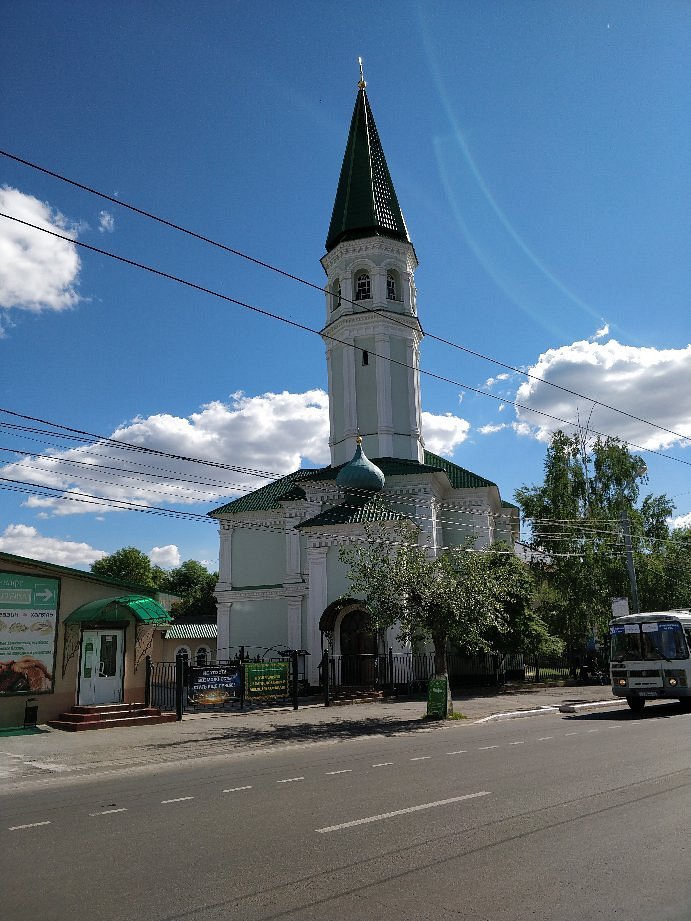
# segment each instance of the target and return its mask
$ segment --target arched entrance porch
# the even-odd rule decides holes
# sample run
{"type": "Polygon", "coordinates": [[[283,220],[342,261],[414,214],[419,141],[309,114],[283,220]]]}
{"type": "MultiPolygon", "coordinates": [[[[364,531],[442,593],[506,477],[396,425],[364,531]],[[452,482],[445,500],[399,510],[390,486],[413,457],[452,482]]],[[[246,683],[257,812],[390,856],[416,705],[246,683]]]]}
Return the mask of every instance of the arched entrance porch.
{"type": "Polygon", "coordinates": [[[377,683],[378,661],[382,651],[382,642],[376,631],[372,629],[370,616],[362,602],[354,599],[342,599],[332,603],[326,608],[320,620],[320,631],[327,639],[333,661],[333,670],[332,677],[336,684],[348,686],[373,686],[377,683]]]}

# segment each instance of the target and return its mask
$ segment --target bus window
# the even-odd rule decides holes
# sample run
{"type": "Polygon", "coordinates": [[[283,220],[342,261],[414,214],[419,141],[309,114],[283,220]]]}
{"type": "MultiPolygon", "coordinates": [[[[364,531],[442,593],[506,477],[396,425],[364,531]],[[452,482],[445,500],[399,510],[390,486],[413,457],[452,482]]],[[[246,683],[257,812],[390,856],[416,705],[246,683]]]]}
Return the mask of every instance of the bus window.
{"type": "Polygon", "coordinates": [[[642,635],[644,658],[649,659],[687,659],[688,655],[681,625],[674,622],[653,622],[642,624],[642,635]]]}

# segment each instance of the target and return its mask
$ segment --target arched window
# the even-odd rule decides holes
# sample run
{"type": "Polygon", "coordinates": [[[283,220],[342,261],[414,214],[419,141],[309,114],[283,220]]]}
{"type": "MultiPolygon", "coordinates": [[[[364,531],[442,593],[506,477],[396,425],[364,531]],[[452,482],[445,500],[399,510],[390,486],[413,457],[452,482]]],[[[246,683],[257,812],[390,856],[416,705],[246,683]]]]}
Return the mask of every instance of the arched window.
{"type": "Polygon", "coordinates": [[[197,666],[204,666],[209,664],[211,660],[211,651],[209,647],[205,646],[199,646],[196,651],[196,655],[195,657],[197,666]]]}
{"type": "Polygon", "coordinates": [[[387,300],[398,300],[397,292],[396,277],[394,272],[388,271],[386,276],[387,292],[387,300]]]}
{"type": "Polygon", "coordinates": [[[336,279],[332,287],[332,310],[336,310],[337,308],[341,306],[342,300],[342,296],[340,280],[336,279]]]}
{"type": "Polygon", "coordinates": [[[191,652],[189,646],[179,646],[175,651],[175,658],[177,659],[178,656],[180,656],[188,663],[191,657],[191,652]]]}
{"type": "Polygon", "coordinates": [[[372,298],[371,297],[371,282],[369,274],[365,272],[358,274],[356,282],[355,300],[358,301],[372,298]]]}

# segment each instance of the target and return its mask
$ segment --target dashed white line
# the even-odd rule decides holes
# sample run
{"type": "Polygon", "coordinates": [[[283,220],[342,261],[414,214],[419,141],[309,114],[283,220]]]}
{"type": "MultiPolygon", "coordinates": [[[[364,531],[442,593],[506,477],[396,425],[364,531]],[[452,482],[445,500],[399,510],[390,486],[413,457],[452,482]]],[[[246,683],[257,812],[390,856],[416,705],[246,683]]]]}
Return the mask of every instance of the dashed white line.
{"type": "Polygon", "coordinates": [[[230,793],[253,789],[251,785],[242,786],[233,788],[225,789],[221,792],[226,793],[230,793]]]}
{"type": "Polygon", "coordinates": [[[565,736],[573,736],[581,733],[579,732],[581,731],[575,731],[571,732],[565,733],[565,736]]]}
{"type": "Polygon", "coordinates": [[[500,747],[499,745],[490,745],[492,746],[488,746],[480,747],[478,750],[482,751],[487,750],[496,749],[500,747]]]}
{"type": "Polygon", "coordinates": [[[551,737],[540,737],[536,740],[538,741],[542,741],[551,740],[555,737],[551,737]]]}
{"type": "Polygon", "coordinates": [[[90,813],[89,816],[92,817],[117,813],[127,812],[127,809],[123,807],[121,808],[115,808],[109,809],[94,813],[90,813]]]}
{"type": "Polygon", "coordinates": [[[23,824],[21,825],[9,827],[8,830],[11,831],[37,827],[51,824],[51,820],[39,822],[23,824]]]}
{"type": "Polygon", "coordinates": [[[471,799],[490,795],[490,791],[480,791],[480,792],[454,797],[439,801],[426,803],[390,812],[351,821],[332,826],[316,829],[315,831],[319,833],[327,833],[361,825],[433,808],[471,799]]]}
{"type": "Polygon", "coordinates": [[[382,763],[378,763],[372,764],[372,768],[377,768],[385,766],[390,766],[394,764],[394,762],[384,762],[382,763]]]}
{"type": "Polygon", "coordinates": [[[278,780],[275,782],[280,783],[287,783],[301,781],[305,780],[304,776],[300,776],[302,777],[296,777],[278,780]]]}
{"type": "Polygon", "coordinates": [[[524,739],[523,741],[518,741],[510,742],[509,744],[514,746],[519,745],[525,744],[525,743],[524,739]]]}
{"type": "Polygon", "coordinates": [[[467,753],[467,750],[458,750],[449,752],[445,753],[448,755],[455,755],[463,753],[467,753]]]}
{"type": "Polygon", "coordinates": [[[353,769],[344,769],[340,770],[325,772],[327,776],[331,776],[340,774],[351,773],[353,769]]]}
{"type": "Polygon", "coordinates": [[[588,733],[592,733],[597,732],[600,730],[597,728],[593,729],[591,729],[587,730],[588,733]]]}
{"type": "Polygon", "coordinates": [[[415,761],[430,760],[432,756],[420,756],[416,757],[410,758],[410,761],[415,761]]]}
{"type": "Polygon", "coordinates": [[[181,802],[194,799],[194,796],[187,796],[161,801],[161,804],[168,804],[172,803],[181,802]]]}

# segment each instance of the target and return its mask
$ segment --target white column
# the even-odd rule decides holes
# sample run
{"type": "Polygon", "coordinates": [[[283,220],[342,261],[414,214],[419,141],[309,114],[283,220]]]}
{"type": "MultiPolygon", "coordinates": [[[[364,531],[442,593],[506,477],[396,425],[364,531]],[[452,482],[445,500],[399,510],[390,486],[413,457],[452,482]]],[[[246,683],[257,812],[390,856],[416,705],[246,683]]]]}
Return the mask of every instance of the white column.
{"type": "Polygon", "coordinates": [[[230,615],[232,602],[219,602],[217,604],[217,658],[222,660],[230,658],[230,615]]]}
{"type": "Polygon", "coordinates": [[[232,583],[232,536],[234,527],[230,522],[221,522],[219,531],[220,537],[219,562],[219,585],[226,587],[231,587],[232,583]]]}
{"type": "Polygon", "coordinates": [[[377,411],[379,450],[376,456],[383,457],[393,456],[393,415],[391,381],[391,365],[389,360],[391,352],[391,339],[386,333],[375,334],[377,411]]]}
{"type": "Polygon", "coordinates": [[[319,628],[319,622],[322,614],[327,605],[327,548],[318,548],[312,547],[307,550],[309,581],[306,648],[311,654],[308,660],[307,668],[310,684],[318,685],[318,670],[321,654],[321,636],[319,628]]]}
{"type": "Polygon", "coordinates": [[[284,523],[286,543],[286,582],[296,582],[300,581],[300,540],[299,533],[294,526],[298,520],[297,516],[292,516],[284,518],[284,523]]]}
{"type": "Polygon", "coordinates": [[[301,614],[302,600],[301,596],[288,596],[287,601],[288,612],[287,613],[288,622],[287,627],[287,638],[288,646],[291,650],[304,648],[302,643],[301,614]]]}

